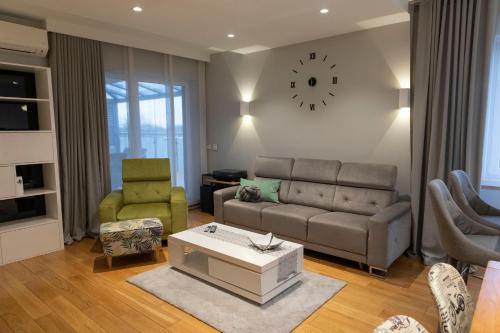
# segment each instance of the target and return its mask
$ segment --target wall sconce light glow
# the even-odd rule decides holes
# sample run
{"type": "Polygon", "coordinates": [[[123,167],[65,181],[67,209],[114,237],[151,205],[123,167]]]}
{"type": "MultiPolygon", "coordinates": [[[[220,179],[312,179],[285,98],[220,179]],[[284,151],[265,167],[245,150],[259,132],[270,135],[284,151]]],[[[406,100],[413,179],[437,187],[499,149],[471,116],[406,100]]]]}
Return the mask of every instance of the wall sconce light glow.
{"type": "Polygon", "coordinates": [[[242,101],[240,103],[240,116],[250,116],[249,107],[250,102],[242,101]]]}
{"type": "Polygon", "coordinates": [[[131,9],[135,12],[142,12],[143,10],[143,8],[139,6],[135,6],[131,9]]]}
{"type": "Polygon", "coordinates": [[[402,88],[400,89],[399,90],[399,107],[400,109],[407,108],[409,112],[410,106],[410,89],[408,88],[402,88]]]}
{"type": "Polygon", "coordinates": [[[243,118],[243,124],[248,125],[252,123],[252,116],[250,115],[244,115],[243,118]]]}
{"type": "Polygon", "coordinates": [[[226,35],[228,36],[226,37],[230,38],[234,38],[235,36],[236,35],[231,33],[226,35]]]}
{"type": "Polygon", "coordinates": [[[320,13],[322,14],[326,14],[330,11],[326,8],[324,8],[320,10],[320,13]]]}

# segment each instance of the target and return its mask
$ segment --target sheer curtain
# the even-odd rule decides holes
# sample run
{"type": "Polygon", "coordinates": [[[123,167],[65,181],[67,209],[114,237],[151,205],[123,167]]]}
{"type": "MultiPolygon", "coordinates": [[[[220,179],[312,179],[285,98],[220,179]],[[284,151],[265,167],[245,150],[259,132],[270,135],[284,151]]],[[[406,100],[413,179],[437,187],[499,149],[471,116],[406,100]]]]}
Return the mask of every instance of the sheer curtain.
{"type": "Polygon", "coordinates": [[[186,189],[189,205],[199,202],[199,190],[202,169],[200,136],[201,116],[204,101],[198,97],[203,95],[204,65],[198,61],[144,50],[111,44],[103,44],[103,65],[105,74],[109,137],[110,167],[113,190],[121,187],[121,161],[126,158],[170,158],[172,182],[176,186],[182,186],[186,189]]]}

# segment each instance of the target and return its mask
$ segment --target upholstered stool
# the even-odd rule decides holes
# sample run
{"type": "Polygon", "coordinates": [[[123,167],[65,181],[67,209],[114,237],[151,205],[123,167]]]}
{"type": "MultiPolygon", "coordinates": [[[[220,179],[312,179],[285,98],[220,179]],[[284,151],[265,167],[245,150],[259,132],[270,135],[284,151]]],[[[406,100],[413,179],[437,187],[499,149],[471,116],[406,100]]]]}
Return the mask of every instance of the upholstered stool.
{"type": "Polygon", "coordinates": [[[112,258],[114,257],[132,254],[155,252],[156,259],[158,260],[162,249],[161,242],[163,231],[163,226],[161,222],[158,218],[146,218],[123,221],[103,223],[100,227],[100,237],[109,269],[112,267],[112,258]]]}

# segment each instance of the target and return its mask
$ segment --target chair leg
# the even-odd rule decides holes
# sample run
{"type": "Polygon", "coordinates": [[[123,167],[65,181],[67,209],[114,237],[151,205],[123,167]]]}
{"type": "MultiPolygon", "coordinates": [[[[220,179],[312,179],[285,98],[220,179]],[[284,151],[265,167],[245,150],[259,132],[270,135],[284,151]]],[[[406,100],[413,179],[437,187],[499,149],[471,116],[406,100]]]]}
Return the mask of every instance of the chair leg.
{"type": "Polygon", "coordinates": [[[160,247],[156,249],[155,249],[154,253],[155,259],[157,262],[160,260],[161,256],[162,248],[160,247]]]}
{"type": "Polygon", "coordinates": [[[113,268],[112,267],[112,256],[106,256],[106,260],[108,268],[109,269],[113,268]]]}

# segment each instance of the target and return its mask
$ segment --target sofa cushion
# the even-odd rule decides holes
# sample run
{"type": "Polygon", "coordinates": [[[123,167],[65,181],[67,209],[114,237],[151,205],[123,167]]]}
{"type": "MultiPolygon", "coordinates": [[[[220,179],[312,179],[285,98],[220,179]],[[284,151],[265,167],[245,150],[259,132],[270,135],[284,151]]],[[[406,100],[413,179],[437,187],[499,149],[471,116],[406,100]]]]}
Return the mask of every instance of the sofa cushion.
{"type": "Polygon", "coordinates": [[[335,160],[331,160],[309,159],[299,158],[294,161],[292,172],[292,179],[294,180],[311,182],[327,184],[337,184],[337,179],[338,173],[342,162],[335,160]]]}
{"type": "Polygon", "coordinates": [[[340,212],[333,212],[311,217],[308,223],[308,232],[307,241],[338,249],[363,255],[366,255],[367,249],[368,230],[369,216],[340,212]]]}
{"type": "Polygon", "coordinates": [[[123,198],[124,204],[156,203],[160,203],[162,202],[166,203],[170,201],[171,184],[170,181],[136,181],[132,182],[123,182],[123,198]]]}
{"type": "Polygon", "coordinates": [[[292,168],[294,161],[292,158],[283,158],[271,157],[257,156],[255,163],[255,169],[254,174],[258,177],[272,178],[276,179],[289,180],[291,177],[292,168]]]}
{"type": "Polygon", "coordinates": [[[396,198],[395,191],[378,190],[366,188],[360,188],[341,186],[337,186],[333,202],[333,210],[338,211],[366,215],[374,215],[380,210],[392,204],[396,198]]]}
{"type": "Polygon", "coordinates": [[[171,233],[171,214],[170,205],[166,203],[145,203],[141,204],[134,204],[126,205],[119,211],[116,218],[120,221],[138,219],[146,218],[150,218],[154,217],[160,219],[163,225],[164,233],[171,233]]]}
{"type": "Polygon", "coordinates": [[[333,202],[335,191],[335,185],[331,185],[299,181],[292,181],[288,195],[288,203],[301,205],[319,208],[331,211],[333,208],[333,202]]]}
{"type": "Polygon", "coordinates": [[[240,191],[242,187],[247,186],[252,186],[257,188],[260,192],[260,201],[265,201],[279,203],[279,192],[281,180],[277,179],[270,179],[250,180],[242,178],[240,181],[240,185],[235,196],[235,199],[240,199],[240,191]]]}
{"type": "Polygon", "coordinates": [[[261,229],[267,231],[301,240],[306,240],[307,236],[307,222],[311,216],[327,213],[328,211],[312,207],[292,204],[283,204],[281,205],[273,206],[263,209],[261,213],[262,217],[261,229]]]}
{"type": "Polygon", "coordinates": [[[225,201],[224,205],[223,218],[225,222],[231,222],[229,223],[245,226],[252,228],[259,229],[261,228],[261,212],[264,208],[276,205],[278,204],[263,201],[259,202],[245,202],[235,199],[225,201]]]}
{"type": "MultiPolygon", "coordinates": [[[[288,203],[288,195],[291,182],[290,180],[282,180],[280,186],[279,190],[278,197],[280,203],[288,203]]],[[[272,178],[258,177],[253,178],[256,180],[268,180],[272,178]]]]}
{"type": "Polygon", "coordinates": [[[397,167],[393,165],[374,164],[362,163],[343,163],[338,174],[337,183],[340,185],[379,189],[393,190],[395,186],[397,175],[397,167]]]}

